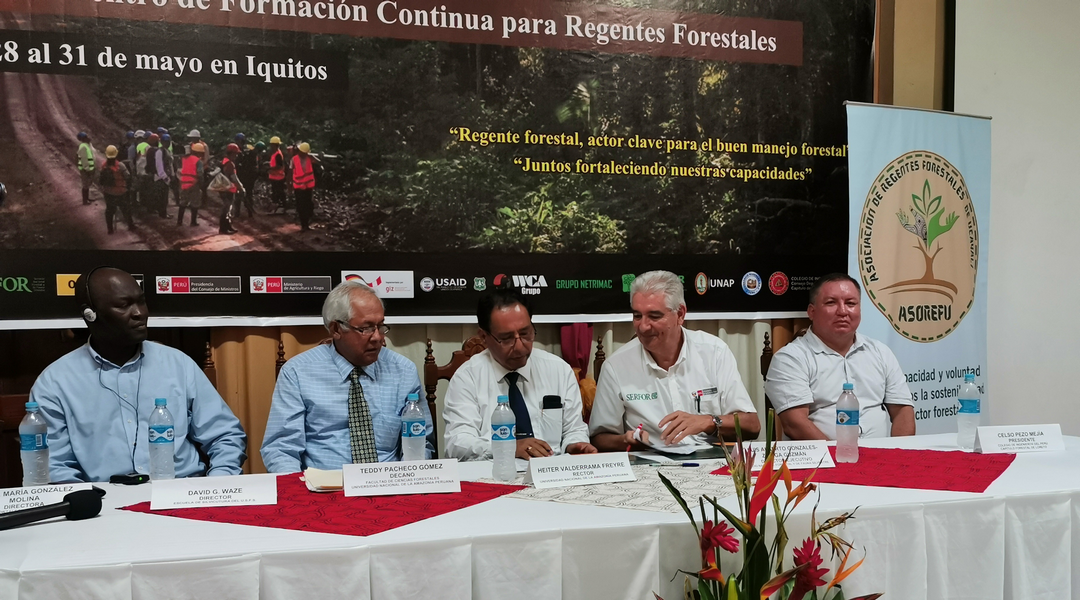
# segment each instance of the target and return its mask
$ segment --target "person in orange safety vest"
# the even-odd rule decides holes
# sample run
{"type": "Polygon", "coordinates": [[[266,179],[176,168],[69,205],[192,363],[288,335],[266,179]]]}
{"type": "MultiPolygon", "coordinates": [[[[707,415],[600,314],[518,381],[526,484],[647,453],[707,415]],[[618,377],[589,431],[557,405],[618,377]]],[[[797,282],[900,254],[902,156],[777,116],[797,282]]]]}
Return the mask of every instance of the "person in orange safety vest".
{"type": "Polygon", "coordinates": [[[304,141],[296,147],[297,152],[291,159],[292,183],[302,232],[310,229],[309,224],[314,211],[313,195],[316,183],[314,171],[319,161],[310,155],[310,145],[304,141]]]}

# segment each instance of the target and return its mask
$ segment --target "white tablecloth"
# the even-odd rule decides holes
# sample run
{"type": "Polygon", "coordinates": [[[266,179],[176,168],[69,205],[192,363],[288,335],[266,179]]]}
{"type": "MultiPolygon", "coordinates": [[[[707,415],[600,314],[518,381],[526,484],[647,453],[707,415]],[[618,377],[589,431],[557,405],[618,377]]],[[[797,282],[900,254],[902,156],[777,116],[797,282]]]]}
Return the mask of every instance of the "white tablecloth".
{"type": "MultiPolygon", "coordinates": [[[[0,600],[220,598],[262,600],[306,598],[463,600],[511,598],[562,599],[650,598],[653,590],[670,600],[681,598],[682,577],[669,582],[679,568],[694,570],[699,564],[695,536],[683,515],[502,498],[366,538],[210,523],[114,509],[148,499],[149,487],[109,486],[102,516],[86,521],[41,523],[0,533],[0,600]]],[[[867,550],[867,560],[844,587],[848,597],[877,590],[894,599],[1080,599],[1080,552],[1080,438],[1066,438],[1066,452],[1019,455],[1007,472],[983,494],[822,484],[818,520],[858,507],[857,516],[842,533],[867,550]]],[[[953,434],[877,441],[878,446],[953,449],[953,434]]],[[[805,502],[787,525],[793,545],[808,534],[811,502],[805,502]]],[[[476,465],[463,465],[463,471],[480,477],[476,465]]]]}

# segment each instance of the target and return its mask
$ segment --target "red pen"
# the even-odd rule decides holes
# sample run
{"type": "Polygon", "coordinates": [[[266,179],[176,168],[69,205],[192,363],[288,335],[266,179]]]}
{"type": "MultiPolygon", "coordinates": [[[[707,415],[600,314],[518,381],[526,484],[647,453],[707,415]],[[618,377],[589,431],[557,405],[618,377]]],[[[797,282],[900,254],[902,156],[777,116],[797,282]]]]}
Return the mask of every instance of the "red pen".
{"type": "MultiPolygon", "coordinates": [[[[643,424],[639,423],[639,424],[635,430],[636,434],[634,438],[640,441],[641,437],[640,436],[643,429],[643,424]]],[[[628,444],[627,449],[628,453],[631,449],[633,444],[628,444]]]]}

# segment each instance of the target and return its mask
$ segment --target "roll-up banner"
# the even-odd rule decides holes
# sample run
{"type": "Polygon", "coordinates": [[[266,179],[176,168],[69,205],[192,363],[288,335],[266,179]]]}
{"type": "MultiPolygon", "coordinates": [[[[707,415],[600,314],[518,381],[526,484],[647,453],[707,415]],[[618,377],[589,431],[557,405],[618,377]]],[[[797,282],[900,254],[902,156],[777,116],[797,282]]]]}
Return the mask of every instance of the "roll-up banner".
{"type": "Polygon", "coordinates": [[[863,286],[861,333],[885,342],[897,356],[913,396],[918,434],[956,431],[959,391],[965,375],[972,372],[985,400],[988,375],[986,365],[986,329],[988,239],[990,207],[991,121],[987,118],[896,107],[851,103],[847,104],[850,178],[850,218],[849,271],[863,286]]]}
{"type": "Polygon", "coordinates": [[[388,316],[437,322],[472,315],[479,295],[498,287],[515,287],[534,299],[534,313],[594,316],[628,312],[627,284],[647,269],[669,269],[685,278],[690,312],[766,316],[803,311],[806,291],[817,275],[844,267],[847,198],[843,100],[868,100],[872,90],[873,1],[817,2],[729,1],[608,3],[381,0],[15,0],[0,3],[0,183],[0,328],[78,315],[71,297],[73,278],[97,265],[113,265],[140,276],[153,316],[191,318],[316,316],[327,290],[344,279],[363,280],[386,298],[388,316]],[[188,159],[197,141],[207,147],[200,164],[188,159]]]}

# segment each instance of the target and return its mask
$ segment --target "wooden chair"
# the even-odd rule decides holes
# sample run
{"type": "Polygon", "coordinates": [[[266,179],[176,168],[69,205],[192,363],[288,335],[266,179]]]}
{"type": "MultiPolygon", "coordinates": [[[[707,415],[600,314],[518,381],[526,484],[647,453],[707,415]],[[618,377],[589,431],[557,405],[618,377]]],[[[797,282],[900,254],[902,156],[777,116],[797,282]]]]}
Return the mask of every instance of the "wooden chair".
{"type": "Polygon", "coordinates": [[[280,371],[287,361],[286,361],[283,341],[279,339],[276,357],[275,366],[275,378],[280,375],[280,371]]]}
{"type": "Polygon", "coordinates": [[[211,342],[207,341],[205,345],[205,356],[201,366],[204,373],[210,381],[211,385],[217,388],[217,375],[216,366],[214,362],[211,342]]]}
{"type": "Polygon", "coordinates": [[[593,362],[594,380],[599,383],[599,381],[601,370],[606,357],[603,347],[602,336],[598,336],[597,341],[597,347],[593,362]]]}
{"type": "Polygon", "coordinates": [[[427,340],[426,355],[424,361],[424,385],[433,425],[432,439],[435,450],[434,458],[438,458],[438,424],[436,408],[436,390],[439,381],[443,379],[450,380],[458,368],[474,355],[479,353],[486,349],[483,339],[479,336],[474,336],[464,342],[461,350],[454,351],[449,362],[441,367],[437,365],[434,358],[431,338],[427,340]]]}
{"type": "MultiPolygon", "coordinates": [[[[774,353],[769,331],[764,332],[764,341],[763,350],[760,359],[760,369],[763,380],[767,381],[767,375],[774,353]]],[[[783,427],[778,414],[774,420],[775,429],[775,440],[783,440],[783,427]]],[[[804,327],[797,330],[794,334],[793,339],[803,336],[809,330],[804,327]]],[[[772,403],[767,394],[765,396],[765,403],[767,411],[774,409],[772,403]]]]}

